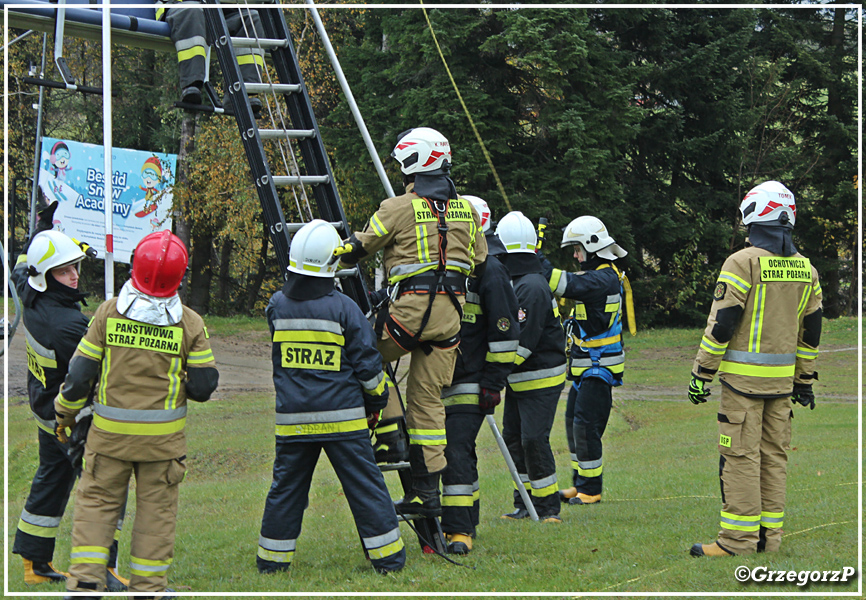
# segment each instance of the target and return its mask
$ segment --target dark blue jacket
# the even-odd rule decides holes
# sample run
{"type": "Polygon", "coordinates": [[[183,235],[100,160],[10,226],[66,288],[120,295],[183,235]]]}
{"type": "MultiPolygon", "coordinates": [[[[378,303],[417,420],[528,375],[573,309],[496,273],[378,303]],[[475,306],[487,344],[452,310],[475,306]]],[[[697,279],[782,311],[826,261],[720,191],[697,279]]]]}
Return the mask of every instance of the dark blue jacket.
{"type": "Polygon", "coordinates": [[[618,272],[611,262],[602,261],[596,269],[571,273],[551,268],[550,263],[544,262],[549,273],[550,288],[556,296],[577,301],[575,307],[565,324],[571,346],[569,366],[569,379],[578,380],[582,378],[597,377],[614,386],[621,386],[624,370],[624,350],[622,340],[622,322],[623,291],[618,272]]]}
{"type": "Polygon", "coordinates": [[[376,348],[376,335],[360,309],[352,300],[333,288],[333,280],[291,274],[287,284],[271,298],[266,311],[272,338],[273,377],[276,393],[276,435],[279,442],[307,441],[368,436],[366,415],[386,407],[388,394],[381,356],[376,348]]]}

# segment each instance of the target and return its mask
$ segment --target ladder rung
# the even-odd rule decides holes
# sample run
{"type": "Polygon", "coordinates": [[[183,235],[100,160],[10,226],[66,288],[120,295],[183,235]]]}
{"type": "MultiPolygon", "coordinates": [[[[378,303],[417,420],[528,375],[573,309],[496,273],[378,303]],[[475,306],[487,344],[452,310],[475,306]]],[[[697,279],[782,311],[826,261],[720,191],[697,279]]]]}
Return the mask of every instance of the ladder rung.
{"type": "MultiPolygon", "coordinates": [[[[296,232],[308,223],[287,223],[285,226],[285,231],[292,234],[296,232]]],[[[342,229],[344,223],[340,222],[331,222],[330,224],[337,229],[342,229]]]]}
{"type": "Polygon", "coordinates": [[[231,38],[232,45],[236,48],[257,48],[268,49],[288,47],[288,39],[281,40],[279,39],[248,38],[242,37],[231,38]]]}
{"type": "Polygon", "coordinates": [[[388,471],[408,469],[410,468],[410,463],[405,461],[394,463],[380,463],[378,464],[380,471],[384,472],[388,471]]]}
{"type": "Polygon", "coordinates": [[[273,181],[275,185],[287,186],[292,185],[306,185],[327,184],[330,180],[328,175],[324,175],[320,176],[274,176],[273,181]]]}
{"type": "Polygon", "coordinates": [[[302,89],[300,84],[279,84],[257,83],[245,83],[247,93],[265,93],[272,92],[282,94],[298,93],[302,89]]]}
{"type": "Polygon", "coordinates": [[[311,129],[301,130],[287,130],[263,129],[258,131],[262,140],[266,140],[283,139],[287,138],[294,139],[310,138],[315,136],[315,130],[311,129]]]}

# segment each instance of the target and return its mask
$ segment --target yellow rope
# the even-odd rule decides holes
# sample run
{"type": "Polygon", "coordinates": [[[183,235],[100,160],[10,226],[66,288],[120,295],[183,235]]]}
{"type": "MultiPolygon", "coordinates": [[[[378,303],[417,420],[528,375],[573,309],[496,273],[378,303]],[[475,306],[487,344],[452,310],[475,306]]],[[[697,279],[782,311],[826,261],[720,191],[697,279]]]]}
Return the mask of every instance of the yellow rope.
{"type": "Polygon", "coordinates": [[[826,527],[836,525],[842,525],[857,522],[854,520],[848,520],[850,521],[837,522],[833,522],[825,524],[818,525],[810,528],[798,531],[784,534],[782,537],[788,537],[800,534],[805,533],[812,530],[826,527]]]}
{"type": "Polygon", "coordinates": [[[626,584],[635,582],[642,579],[658,575],[670,570],[671,567],[669,567],[659,571],[639,577],[638,577],[622,582],[603,588],[599,591],[604,591],[621,586],[626,584]]]}
{"type": "Polygon", "coordinates": [[[419,0],[426,20],[434,42],[443,64],[465,113],[473,130],[487,162],[494,176],[498,188],[502,196],[509,211],[513,210],[510,204],[507,194],[494,166],[492,160],[480,135],[455,81],[439,44],[426,9],[423,5],[423,0],[419,0]]]}

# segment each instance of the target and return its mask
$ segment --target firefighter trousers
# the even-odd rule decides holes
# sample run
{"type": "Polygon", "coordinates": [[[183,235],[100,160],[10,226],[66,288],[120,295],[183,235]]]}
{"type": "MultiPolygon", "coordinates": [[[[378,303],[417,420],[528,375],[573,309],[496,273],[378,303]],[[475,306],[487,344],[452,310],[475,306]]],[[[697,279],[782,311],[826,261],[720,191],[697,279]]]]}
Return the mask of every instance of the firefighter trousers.
{"type": "Polygon", "coordinates": [[[612,386],[602,379],[595,377],[581,379],[570,386],[565,415],[566,431],[572,466],[572,480],[577,492],[589,495],[598,495],[602,494],[603,472],[603,455],[602,438],[609,420],[612,403],[612,386]]]}
{"type": "Polygon", "coordinates": [[[92,591],[95,584],[97,592],[105,589],[105,569],[110,547],[113,541],[115,524],[124,507],[130,478],[134,475],[136,480],[136,514],[133,526],[130,554],[130,592],[163,593],[167,587],[167,573],[173,560],[179,484],[185,474],[184,457],[174,460],[151,462],[130,462],[117,459],[85,449],[84,467],[76,494],[67,591],[92,591]]]}
{"type": "MultiPolygon", "coordinates": [[[[177,51],[179,75],[179,84],[181,89],[194,85],[201,87],[205,78],[206,68],[207,47],[212,41],[208,35],[204,10],[198,2],[184,1],[180,4],[173,4],[166,11],[165,21],[169,24],[171,38],[177,51]]],[[[225,9],[224,14],[230,34],[235,37],[264,38],[264,33],[258,12],[253,9],[249,14],[247,10],[225,9]]],[[[235,52],[244,82],[259,82],[260,78],[256,65],[263,70],[264,66],[263,52],[258,49],[236,48],[235,52]]]]}
{"type": "MultiPolygon", "coordinates": [[[[406,423],[409,436],[410,467],[413,475],[435,474],[444,470],[446,466],[445,448],[446,444],[445,409],[440,396],[442,388],[450,384],[457,356],[457,346],[447,349],[432,347],[428,355],[420,346],[411,352],[406,393],[406,423]]],[[[385,363],[392,362],[408,353],[387,336],[379,340],[378,347],[385,363]]],[[[382,413],[383,420],[403,416],[397,393],[390,393],[387,408],[382,413]]]]}
{"type": "MultiPolygon", "coordinates": [[[[550,444],[550,436],[558,402],[564,383],[552,387],[535,390],[516,392],[508,385],[506,389],[503,412],[503,430],[502,435],[520,477],[530,494],[537,513],[541,518],[558,515],[560,511],[555,461],[550,444]]],[[[514,506],[519,509],[525,507],[519,492],[514,490],[514,506]]]]}
{"type": "Polygon", "coordinates": [[[766,551],[778,551],[781,542],[786,496],[787,451],[790,447],[792,412],[790,397],[771,399],[747,398],[723,386],[718,417],[719,427],[720,477],[722,508],[718,541],[725,548],[737,554],[750,554],[756,551],[760,540],[766,551]]]}
{"type": "Polygon", "coordinates": [[[448,442],[445,451],[448,466],[442,475],[442,507],[441,526],[444,533],[462,533],[474,537],[479,520],[479,483],[477,466],[476,439],[486,416],[480,412],[451,412],[446,412],[446,427],[448,442]]]}
{"type": "MultiPolygon", "coordinates": [[[[396,571],[404,567],[406,555],[398,524],[396,513],[382,474],[375,461],[373,450],[368,437],[317,441],[277,442],[273,471],[273,481],[266,500],[258,545],[256,562],[260,571],[269,572],[287,568],[292,562],[297,540],[300,535],[304,511],[307,506],[311,481],[321,450],[324,450],[340,482],[351,511],[365,551],[375,569],[382,571],[396,571]]],[[[329,540],[323,539],[317,542],[326,545],[329,540]]]]}
{"type": "MultiPolygon", "coordinates": [[[[54,435],[40,428],[38,432],[39,454],[39,466],[31,484],[31,488],[20,517],[12,552],[34,562],[41,563],[52,562],[57,533],[74,483],[80,472],[80,468],[72,465],[66,452],[67,447],[59,442],[54,435]]],[[[117,567],[117,541],[111,546],[108,567],[117,567]]],[[[115,537],[119,534],[122,527],[124,510],[122,510],[116,525],[115,537]]]]}

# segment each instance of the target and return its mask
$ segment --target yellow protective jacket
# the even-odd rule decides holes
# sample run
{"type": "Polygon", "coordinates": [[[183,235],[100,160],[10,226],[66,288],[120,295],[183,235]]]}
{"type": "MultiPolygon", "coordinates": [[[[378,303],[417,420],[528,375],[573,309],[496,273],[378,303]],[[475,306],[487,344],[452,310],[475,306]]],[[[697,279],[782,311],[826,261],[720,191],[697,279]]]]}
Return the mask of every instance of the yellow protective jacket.
{"type": "MultiPolygon", "coordinates": [[[[353,235],[353,242],[362,245],[360,251],[352,256],[344,256],[342,261],[348,265],[354,264],[357,259],[384,249],[383,262],[389,284],[402,283],[414,276],[433,273],[438,268],[439,254],[438,222],[435,213],[431,211],[426,200],[413,192],[414,184],[410,183],[403,195],[385,199],[362,231],[353,235]]],[[[479,216],[466,199],[449,199],[446,216],[447,230],[446,268],[449,274],[464,277],[470,275],[475,267],[486,260],[488,251],[479,216]]],[[[456,334],[460,327],[460,316],[446,295],[441,293],[435,300],[431,317],[421,339],[435,340],[456,334]]],[[[390,314],[410,332],[417,332],[429,302],[429,295],[416,293],[403,293],[390,306],[390,314]]]]}
{"type": "Polygon", "coordinates": [[[781,257],[759,247],[748,247],[730,256],[725,262],[717,281],[712,307],[692,371],[693,375],[705,381],[711,381],[717,372],[723,385],[747,397],[771,398],[791,395],[794,383],[812,384],[820,337],[822,310],[822,293],[817,272],[808,259],[797,253],[789,257],[781,257]]]}
{"type": "Polygon", "coordinates": [[[117,297],[100,304],[70,363],[69,373],[54,403],[57,414],[74,416],[84,407],[91,382],[98,372],[98,388],[93,407],[93,420],[86,443],[92,451],[121,460],[147,462],[175,459],[186,454],[185,425],[188,398],[205,402],[218,384],[214,358],[202,318],[194,311],[184,305],[182,320],[175,325],[159,326],[128,319],[117,310],[117,297]]]}

